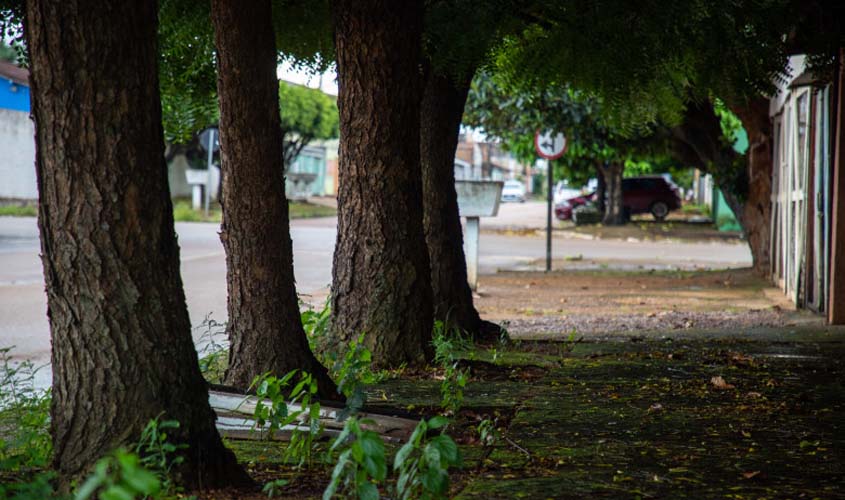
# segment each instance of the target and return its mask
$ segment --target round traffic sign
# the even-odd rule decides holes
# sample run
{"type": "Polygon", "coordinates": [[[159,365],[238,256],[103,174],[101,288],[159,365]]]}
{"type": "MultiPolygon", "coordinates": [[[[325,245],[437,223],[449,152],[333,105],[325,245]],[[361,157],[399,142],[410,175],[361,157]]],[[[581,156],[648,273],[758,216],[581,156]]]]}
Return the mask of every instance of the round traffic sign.
{"type": "Polygon", "coordinates": [[[208,151],[210,144],[213,153],[216,153],[219,149],[219,131],[217,127],[213,126],[207,128],[200,133],[199,138],[199,146],[204,151],[208,151]]]}
{"type": "Polygon", "coordinates": [[[538,130],[535,135],[535,148],[539,156],[543,158],[552,160],[560,158],[565,152],[567,145],[566,138],[562,132],[542,131],[538,130]]]}

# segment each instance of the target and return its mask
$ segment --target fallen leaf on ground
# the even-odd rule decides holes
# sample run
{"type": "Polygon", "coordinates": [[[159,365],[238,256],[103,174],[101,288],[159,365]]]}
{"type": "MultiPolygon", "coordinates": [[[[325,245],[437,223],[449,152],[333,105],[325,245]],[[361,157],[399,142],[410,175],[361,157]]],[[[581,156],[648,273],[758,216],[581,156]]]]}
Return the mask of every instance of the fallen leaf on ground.
{"type": "Polygon", "coordinates": [[[735,387],[735,386],[726,382],[722,376],[713,376],[710,381],[713,386],[718,389],[724,389],[722,390],[731,389],[735,387]]]}
{"type": "Polygon", "coordinates": [[[757,476],[762,472],[758,470],[759,471],[751,471],[743,472],[742,474],[743,478],[747,479],[751,479],[757,476]]]}

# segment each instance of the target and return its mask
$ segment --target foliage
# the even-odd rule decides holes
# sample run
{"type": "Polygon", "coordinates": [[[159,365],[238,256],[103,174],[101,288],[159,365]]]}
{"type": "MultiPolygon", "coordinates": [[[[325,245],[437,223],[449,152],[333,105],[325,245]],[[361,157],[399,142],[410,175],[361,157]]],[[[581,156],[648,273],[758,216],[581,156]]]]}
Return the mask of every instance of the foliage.
{"type": "Polygon", "coordinates": [[[42,471],[48,464],[52,453],[52,445],[48,429],[50,405],[50,390],[43,391],[36,388],[34,382],[38,370],[31,361],[15,362],[11,360],[11,348],[2,348],[0,352],[0,479],[0,498],[12,498],[18,500],[42,500],[53,496],[52,480],[56,474],[42,471]],[[5,481],[6,474],[21,477],[19,481],[5,481]]]}
{"type": "Polygon", "coordinates": [[[288,483],[288,481],[283,479],[278,479],[267,482],[263,487],[261,491],[267,494],[268,498],[272,498],[278,495],[280,495],[283,489],[288,483]]]}
{"type": "Polygon", "coordinates": [[[215,321],[210,314],[205,317],[203,321],[194,331],[201,331],[197,341],[200,371],[205,379],[213,383],[221,382],[225,373],[228,362],[228,348],[229,344],[226,332],[226,324],[215,321]]]}
{"type": "Polygon", "coordinates": [[[583,185],[596,174],[596,167],[610,163],[628,163],[646,166],[652,171],[673,170],[675,164],[669,158],[668,144],[649,130],[631,131],[614,126],[606,120],[602,102],[598,99],[566,85],[550,85],[541,89],[509,88],[499,76],[483,71],[478,73],[472,83],[464,116],[464,124],[482,129],[488,137],[501,140],[504,147],[512,152],[523,162],[533,163],[537,157],[533,137],[538,129],[563,130],[567,137],[567,151],[563,157],[554,161],[556,179],[566,179],[570,185],[583,185]]]}
{"type": "Polygon", "coordinates": [[[35,387],[35,376],[38,370],[31,361],[13,362],[11,358],[11,348],[2,348],[0,352],[0,471],[21,471],[44,467],[48,464],[52,451],[51,441],[48,429],[50,402],[50,390],[40,390],[35,387]]]}
{"type": "Polygon", "coordinates": [[[476,427],[476,431],[479,436],[479,441],[485,446],[494,446],[501,436],[496,426],[495,422],[489,419],[483,419],[476,427]]]}
{"type": "Polygon", "coordinates": [[[444,369],[443,379],[440,386],[441,398],[441,408],[450,413],[454,413],[459,410],[463,402],[464,389],[468,381],[467,371],[459,367],[458,353],[470,349],[470,341],[456,329],[449,329],[445,327],[443,322],[438,320],[435,324],[432,339],[432,343],[435,349],[435,362],[444,369]]]}
{"type": "Polygon", "coordinates": [[[188,144],[199,131],[219,121],[216,87],[215,51],[209,2],[194,2],[187,0],[162,0],[159,4],[159,79],[162,107],[162,118],[166,143],[188,144]]]}
{"type": "Polygon", "coordinates": [[[316,89],[281,81],[279,85],[279,97],[282,129],[284,138],[284,163],[287,170],[306,145],[315,140],[325,140],[339,137],[339,118],[337,106],[333,98],[316,89]]]}
{"type": "Polygon", "coordinates": [[[358,338],[352,341],[340,359],[336,360],[332,368],[333,378],[337,381],[338,389],[346,398],[346,406],[340,413],[338,418],[342,420],[351,415],[357,414],[366,402],[366,388],[383,380],[388,375],[383,371],[376,372],[372,370],[372,353],[364,344],[365,333],[361,333],[358,338]]]}
{"type": "Polygon", "coordinates": [[[93,473],[86,480],[75,493],[75,500],[86,500],[96,498],[102,500],[129,500],[139,498],[158,498],[162,490],[162,486],[157,476],[145,468],[140,457],[135,453],[129,451],[124,448],[120,448],[111,454],[99,460],[95,465],[93,473]]]}
{"type": "Polygon", "coordinates": [[[402,446],[395,456],[393,469],[399,473],[396,486],[398,499],[447,499],[449,484],[448,468],[461,466],[461,456],[456,443],[444,432],[449,421],[444,417],[437,416],[428,421],[421,420],[407,443],[402,446]],[[442,429],[440,434],[429,440],[427,437],[428,431],[442,429]]]}
{"type": "Polygon", "coordinates": [[[366,420],[360,421],[355,417],[350,417],[346,422],[343,430],[331,447],[330,452],[340,452],[335,466],[332,473],[330,482],[323,494],[323,500],[330,500],[337,494],[348,497],[353,497],[364,500],[375,500],[379,499],[378,483],[385,480],[387,476],[387,467],[384,444],[380,436],[376,432],[362,428],[362,424],[373,423],[366,420]]]}
{"type": "Polygon", "coordinates": [[[140,457],[140,465],[156,477],[163,491],[171,491],[176,490],[176,485],[170,480],[173,467],[184,462],[184,457],[178,454],[181,450],[185,450],[189,446],[182,444],[175,444],[168,441],[167,429],[179,429],[180,425],[177,420],[161,420],[161,414],[154,419],[150,420],[144,429],[134,450],[135,454],[140,457]]]}
{"type": "Polygon", "coordinates": [[[250,387],[254,389],[258,399],[254,412],[256,428],[266,432],[265,436],[269,439],[278,431],[289,425],[295,425],[302,421],[307,422],[308,431],[293,430],[290,441],[285,451],[285,458],[296,461],[298,466],[311,463],[316,440],[323,430],[320,424],[320,403],[315,400],[318,389],[316,379],[308,373],[293,370],[281,378],[266,373],[255,378],[250,387]],[[284,390],[291,384],[298,372],[299,379],[287,395],[284,390]],[[292,411],[290,405],[298,405],[299,409],[292,411]],[[264,402],[269,400],[269,406],[264,402]]]}

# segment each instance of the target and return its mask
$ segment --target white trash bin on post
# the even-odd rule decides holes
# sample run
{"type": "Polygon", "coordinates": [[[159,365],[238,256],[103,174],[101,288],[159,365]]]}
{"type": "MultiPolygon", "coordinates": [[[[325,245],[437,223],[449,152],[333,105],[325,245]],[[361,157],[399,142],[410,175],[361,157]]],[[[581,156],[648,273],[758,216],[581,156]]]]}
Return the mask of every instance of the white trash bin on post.
{"type": "Polygon", "coordinates": [[[470,287],[473,291],[477,291],[478,275],[478,257],[480,222],[480,217],[491,217],[497,215],[503,186],[503,181],[457,180],[455,184],[460,215],[466,219],[466,226],[464,238],[464,249],[467,262],[467,276],[470,287]]]}

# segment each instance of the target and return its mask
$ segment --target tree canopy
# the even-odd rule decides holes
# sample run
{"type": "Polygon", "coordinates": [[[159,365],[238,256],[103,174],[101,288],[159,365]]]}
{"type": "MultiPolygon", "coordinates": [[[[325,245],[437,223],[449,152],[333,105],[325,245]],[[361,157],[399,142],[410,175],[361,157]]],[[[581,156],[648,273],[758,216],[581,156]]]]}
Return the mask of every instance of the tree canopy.
{"type": "Polygon", "coordinates": [[[284,151],[285,167],[289,167],[298,155],[307,144],[314,140],[324,140],[338,137],[339,131],[339,122],[337,106],[333,98],[319,90],[282,81],[279,86],[279,96],[282,128],[284,135],[284,151]]]}

